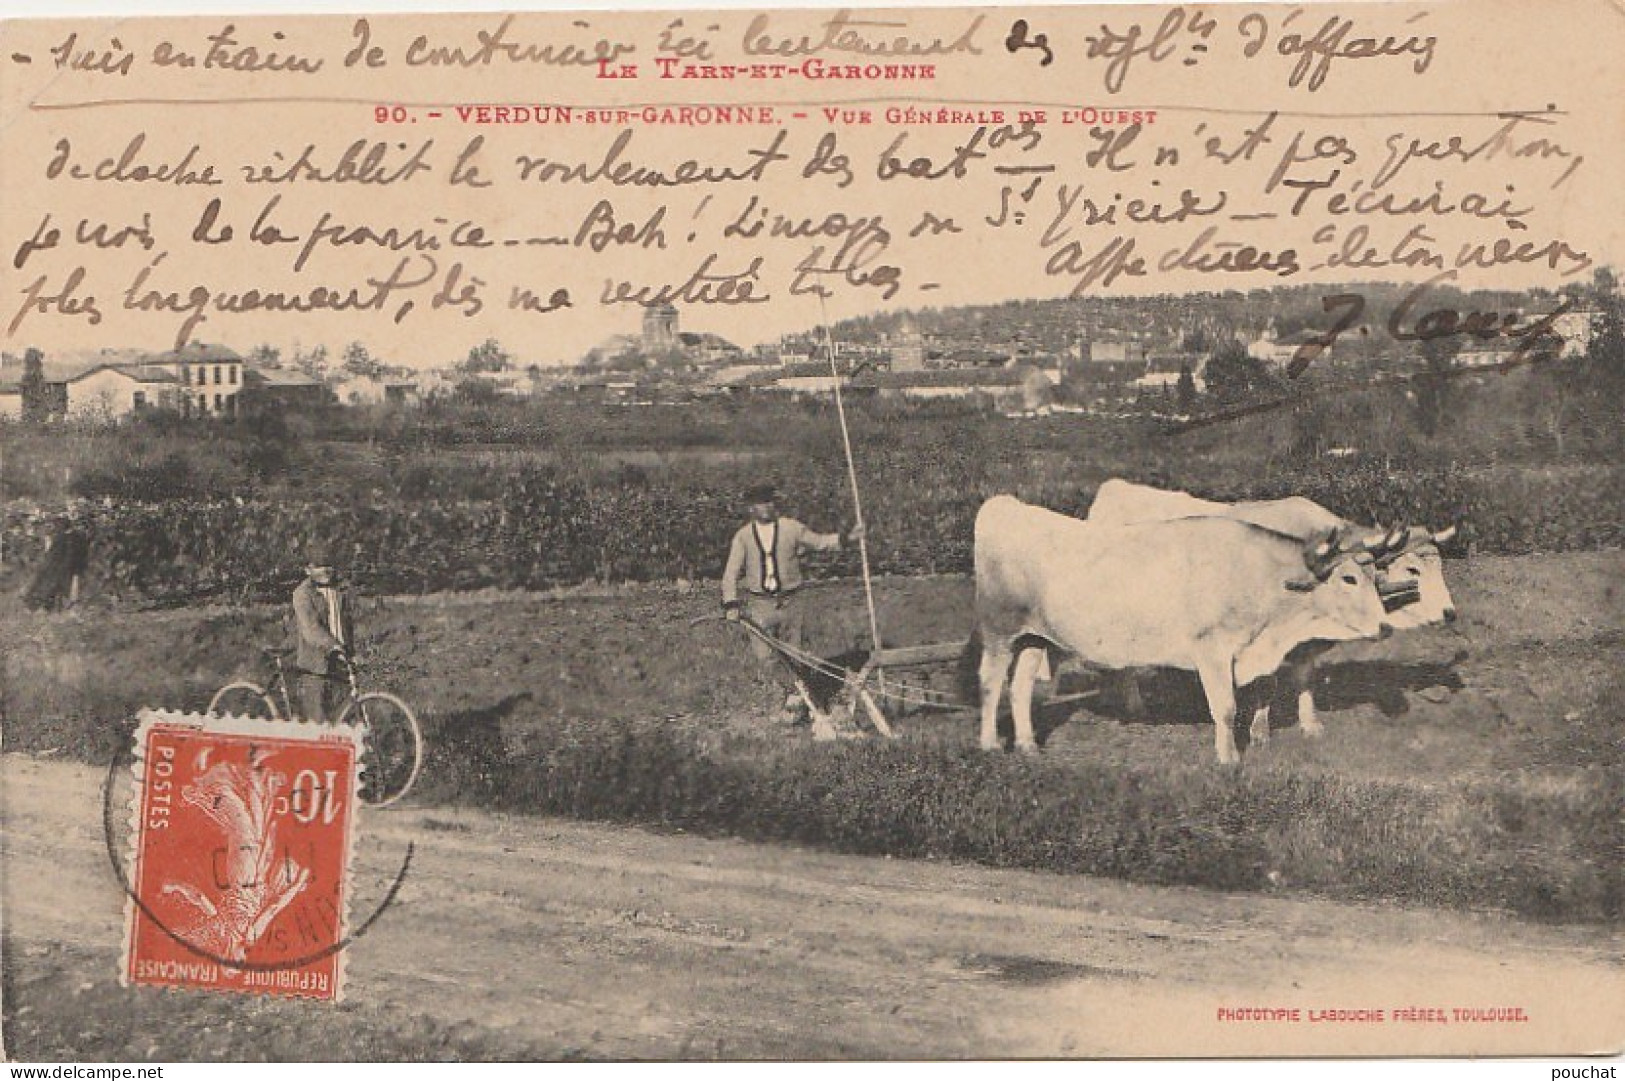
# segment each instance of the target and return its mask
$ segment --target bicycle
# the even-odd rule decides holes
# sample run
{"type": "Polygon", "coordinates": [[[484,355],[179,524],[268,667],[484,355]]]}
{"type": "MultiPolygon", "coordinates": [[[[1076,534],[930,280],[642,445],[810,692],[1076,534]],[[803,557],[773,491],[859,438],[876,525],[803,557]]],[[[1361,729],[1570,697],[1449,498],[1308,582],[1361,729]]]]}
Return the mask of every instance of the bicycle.
{"type": "MultiPolygon", "coordinates": [[[[384,691],[361,691],[358,679],[358,665],[349,657],[342,654],[349,696],[333,724],[360,724],[364,727],[361,799],[378,808],[397,802],[410,791],[420,772],[424,748],[421,728],[411,708],[401,698],[384,691]]],[[[262,651],[270,668],[264,685],[246,680],[232,681],[217,691],[209,703],[208,712],[279,720],[298,717],[290,695],[283,659],[294,651],[286,648],[267,647],[262,651]]]]}

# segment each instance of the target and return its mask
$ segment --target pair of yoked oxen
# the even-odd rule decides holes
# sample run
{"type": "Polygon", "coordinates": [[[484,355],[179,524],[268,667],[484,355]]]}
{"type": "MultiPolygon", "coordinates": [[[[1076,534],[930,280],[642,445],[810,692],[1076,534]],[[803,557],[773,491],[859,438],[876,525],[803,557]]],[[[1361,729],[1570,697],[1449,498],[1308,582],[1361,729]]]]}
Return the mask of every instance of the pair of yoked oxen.
{"type": "MultiPolygon", "coordinates": [[[[1055,649],[1095,667],[1126,670],[1162,666],[1197,672],[1215,725],[1215,748],[1221,764],[1239,761],[1233,729],[1237,688],[1283,671],[1298,694],[1300,725],[1307,735],[1321,734],[1311,689],[1315,661],[1337,642],[1386,637],[1391,631],[1454,621],[1456,613],[1442,570],[1440,547],[1456,533],[1412,527],[1372,528],[1351,524],[1306,498],[1227,504],[1112,479],[1101,485],[1087,519],[1072,518],[1004,496],[991,497],[978,512],[975,528],[976,629],[981,645],[981,745],[997,749],[996,717],[1008,676],[1017,750],[1035,750],[1031,711],[1032,689],[1055,649]]],[[[1254,711],[1250,733],[1254,744],[1268,741],[1268,694],[1254,711]]],[[[1139,695],[1130,682],[1130,709],[1139,695]]]]}

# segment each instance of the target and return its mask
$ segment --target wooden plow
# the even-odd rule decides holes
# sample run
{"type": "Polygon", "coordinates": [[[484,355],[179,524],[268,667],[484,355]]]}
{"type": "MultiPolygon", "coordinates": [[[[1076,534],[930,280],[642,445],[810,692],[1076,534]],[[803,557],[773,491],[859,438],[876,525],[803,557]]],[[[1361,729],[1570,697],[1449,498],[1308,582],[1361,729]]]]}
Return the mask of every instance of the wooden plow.
{"type": "Polygon", "coordinates": [[[749,633],[761,640],[788,670],[797,693],[809,711],[815,739],[835,739],[862,736],[855,722],[859,709],[878,733],[891,740],[897,737],[876,697],[898,702],[900,707],[911,703],[940,706],[959,703],[928,687],[888,678],[888,673],[925,668],[960,659],[966,648],[962,643],[948,643],[888,648],[883,646],[872,579],[866,528],[853,449],[842,396],[843,377],[837,362],[837,350],[822,293],[818,294],[825,347],[855,518],[853,533],[856,537],[872,650],[857,668],[816,656],[779,640],[745,617],[736,617],[749,633]]]}
{"type": "MultiPolygon", "coordinates": [[[[746,617],[736,621],[751,635],[762,641],[788,673],[798,695],[809,711],[814,739],[825,740],[859,738],[864,734],[857,723],[861,715],[879,735],[893,740],[898,737],[879,701],[895,703],[899,713],[907,706],[944,708],[963,704],[955,697],[925,684],[898,678],[898,674],[958,663],[967,647],[962,641],[886,648],[871,651],[855,669],[848,664],[849,656],[826,659],[779,640],[746,617]]],[[[725,617],[709,616],[691,621],[691,626],[703,622],[725,621],[725,617]]]]}

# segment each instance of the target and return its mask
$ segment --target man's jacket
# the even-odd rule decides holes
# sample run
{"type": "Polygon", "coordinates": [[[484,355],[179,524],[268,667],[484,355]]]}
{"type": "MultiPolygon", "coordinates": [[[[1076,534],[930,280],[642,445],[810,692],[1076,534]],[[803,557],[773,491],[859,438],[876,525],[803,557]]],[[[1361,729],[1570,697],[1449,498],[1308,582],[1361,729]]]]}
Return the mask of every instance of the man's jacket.
{"type": "Polygon", "coordinates": [[[296,648],[295,663],[299,670],[326,675],[328,654],[335,649],[347,649],[353,640],[349,593],[341,586],[330,587],[331,595],[307,577],[294,591],[292,603],[295,627],[296,648]]]}
{"type": "MultiPolygon", "coordinates": [[[[842,543],[839,534],[819,534],[795,519],[780,517],[774,523],[776,537],[772,544],[778,571],[778,594],[791,593],[804,582],[798,554],[805,549],[825,551],[838,550],[842,543]]],[[[733,537],[723,574],[722,595],[724,605],[738,602],[740,577],[743,573],[745,591],[763,596],[770,592],[764,583],[768,562],[766,549],[759,540],[753,520],[740,528],[733,537]]]]}

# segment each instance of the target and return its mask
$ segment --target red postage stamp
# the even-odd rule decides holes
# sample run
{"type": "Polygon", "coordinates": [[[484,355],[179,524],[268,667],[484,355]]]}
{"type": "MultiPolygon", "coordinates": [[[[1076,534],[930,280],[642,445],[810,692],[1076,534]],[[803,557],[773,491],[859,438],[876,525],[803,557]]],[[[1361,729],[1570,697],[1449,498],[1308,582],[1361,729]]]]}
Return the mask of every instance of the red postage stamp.
{"type": "Polygon", "coordinates": [[[122,977],[126,983],[336,1000],[341,997],[343,949],[346,939],[348,870],[352,850],[360,747],[357,732],[338,726],[142,711],[136,738],[125,949],[122,977]]]}

